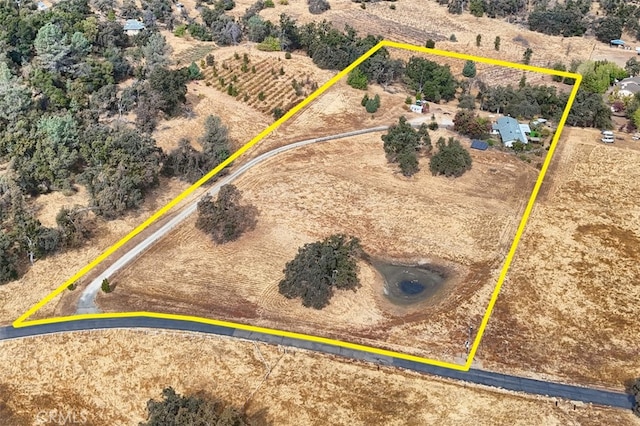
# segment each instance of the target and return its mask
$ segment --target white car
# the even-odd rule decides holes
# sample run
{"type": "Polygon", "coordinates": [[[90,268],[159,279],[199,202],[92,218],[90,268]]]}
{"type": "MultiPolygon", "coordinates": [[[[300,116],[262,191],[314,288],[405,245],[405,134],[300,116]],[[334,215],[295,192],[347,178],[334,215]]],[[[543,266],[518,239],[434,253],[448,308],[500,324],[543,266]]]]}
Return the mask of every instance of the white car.
{"type": "Polygon", "coordinates": [[[604,143],[614,143],[614,138],[612,137],[604,137],[600,140],[604,143]]]}

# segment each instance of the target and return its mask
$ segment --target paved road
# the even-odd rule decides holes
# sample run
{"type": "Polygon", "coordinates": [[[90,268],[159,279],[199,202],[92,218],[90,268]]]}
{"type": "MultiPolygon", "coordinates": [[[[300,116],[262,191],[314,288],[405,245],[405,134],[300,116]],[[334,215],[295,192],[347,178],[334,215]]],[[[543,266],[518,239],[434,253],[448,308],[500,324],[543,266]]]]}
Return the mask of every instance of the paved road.
{"type": "MultiPolygon", "coordinates": [[[[102,282],[105,278],[109,278],[149,248],[169,232],[175,228],[197,210],[197,199],[168,222],[152,234],[112,263],[106,270],[97,277],[83,290],[75,313],[81,314],[86,313],[100,313],[95,303],[96,296],[101,287],[102,282]]],[[[305,140],[274,149],[255,158],[240,167],[214,185],[207,193],[214,197],[222,186],[232,182],[251,168],[281,153],[304,146],[368,133],[384,131],[389,126],[380,126],[372,128],[337,134],[324,137],[305,140]]],[[[425,119],[414,120],[410,122],[416,126],[425,119]]]]}
{"type": "Polygon", "coordinates": [[[145,328],[177,330],[213,334],[288,346],[386,365],[468,382],[515,391],[626,409],[633,409],[633,400],[631,396],[623,393],[543,381],[473,369],[463,372],[435,366],[324,344],[263,333],[250,332],[233,328],[212,325],[195,322],[138,316],[140,317],[91,319],[32,326],[22,328],[0,327],[0,340],[7,340],[47,334],[85,330],[106,329],[145,328]]]}

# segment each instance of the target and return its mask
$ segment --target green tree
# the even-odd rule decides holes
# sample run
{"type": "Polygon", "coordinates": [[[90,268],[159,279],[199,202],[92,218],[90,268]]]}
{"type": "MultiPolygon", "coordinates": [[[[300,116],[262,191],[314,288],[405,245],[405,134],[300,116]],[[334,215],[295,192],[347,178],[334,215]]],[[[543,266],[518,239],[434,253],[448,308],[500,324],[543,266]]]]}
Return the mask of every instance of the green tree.
{"type": "Polygon", "coordinates": [[[529,64],[533,53],[533,51],[532,49],[528,47],[523,54],[523,63],[527,65],[529,64]]]}
{"type": "Polygon", "coordinates": [[[623,26],[623,22],[620,18],[613,16],[607,16],[600,21],[597,25],[594,32],[597,39],[602,42],[608,44],[612,40],[619,39],[622,34],[623,26]]]}
{"type": "Polygon", "coordinates": [[[210,161],[209,165],[211,170],[212,169],[225,160],[231,155],[231,142],[229,136],[228,129],[222,122],[218,116],[209,115],[205,120],[205,132],[199,141],[203,149],[203,153],[210,161]]]}
{"type": "Polygon", "coordinates": [[[368,79],[366,75],[362,71],[358,66],[348,74],[347,84],[354,88],[362,90],[366,90],[368,86],[368,79]]]}
{"type": "Polygon", "coordinates": [[[384,143],[383,146],[389,162],[394,163],[399,163],[403,175],[410,176],[417,172],[417,152],[420,148],[421,142],[420,134],[409,124],[404,116],[401,116],[398,123],[390,126],[386,134],[381,137],[384,143]]]}
{"type": "Polygon", "coordinates": [[[80,150],[84,161],[87,165],[80,177],[81,182],[85,184],[89,193],[91,204],[95,213],[109,219],[121,216],[126,210],[137,207],[141,204],[147,191],[158,184],[158,177],[161,167],[161,150],[155,145],[155,141],[149,136],[134,129],[126,127],[111,128],[103,126],[94,126],[85,132],[80,150]]]}
{"type": "Polygon", "coordinates": [[[472,167],[472,160],[468,151],[462,146],[458,140],[451,137],[446,143],[444,138],[440,137],[436,144],[438,152],[431,157],[430,164],[430,169],[433,175],[444,175],[447,177],[459,177],[472,167]]]}
{"type": "Polygon", "coordinates": [[[469,10],[471,14],[478,17],[482,17],[483,16],[485,11],[484,6],[484,0],[471,0],[469,4],[469,10]]]}
{"type": "Polygon", "coordinates": [[[571,126],[581,127],[612,128],[611,111],[610,107],[606,105],[600,94],[596,93],[591,93],[579,87],[575,100],[569,113],[566,123],[571,126]]]}
{"type": "Polygon", "coordinates": [[[453,130],[468,137],[478,139],[486,137],[489,133],[491,129],[491,125],[488,119],[480,117],[471,110],[465,109],[457,112],[453,120],[454,124],[453,130]]]}
{"type": "Polygon", "coordinates": [[[640,61],[639,61],[634,57],[632,57],[626,62],[625,67],[625,71],[631,76],[636,76],[640,74],[640,61]]]}
{"type": "Polygon", "coordinates": [[[376,112],[380,106],[380,98],[378,94],[377,93],[373,99],[367,99],[364,106],[367,112],[368,113],[372,114],[376,112]]]}
{"type": "Polygon", "coordinates": [[[234,185],[228,184],[221,187],[217,198],[214,202],[210,195],[206,195],[199,201],[197,206],[198,216],[196,222],[196,227],[210,235],[212,239],[215,243],[220,244],[236,240],[244,233],[255,228],[256,223],[257,211],[253,206],[240,204],[242,196],[239,190],[234,185]]]}
{"type": "Polygon", "coordinates": [[[328,305],[335,289],[346,289],[355,290],[361,285],[357,276],[358,270],[356,262],[362,251],[358,238],[341,235],[333,235],[321,241],[307,244],[300,248],[295,258],[286,264],[284,271],[284,279],[279,282],[279,292],[287,298],[301,298],[303,306],[321,309],[328,305]]]}
{"type": "Polygon", "coordinates": [[[18,278],[18,273],[17,269],[18,260],[15,247],[16,245],[12,237],[4,231],[0,229],[0,284],[4,284],[18,278]]]}
{"type": "MultiPolygon", "coordinates": [[[[553,69],[559,71],[566,71],[566,67],[563,63],[559,62],[557,62],[553,65],[553,69]]],[[[552,77],[553,81],[557,82],[561,82],[563,79],[563,77],[561,76],[553,75],[552,77]]]]}
{"type": "Polygon", "coordinates": [[[476,76],[476,67],[474,61],[469,60],[467,61],[466,61],[462,72],[463,76],[468,78],[472,78],[476,76]]]}
{"type": "Polygon", "coordinates": [[[454,99],[458,85],[452,74],[448,65],[442,66],[435,62],[414,56],[410,58],[406,66],[405,74],[411,88],[417,94],[421,94],[423,99],[434,102],[439,102],[441,99],[447,101],[454,99]]]}
{"type": "Polygon", "coordinates": [[[5,62],[0,62],[0,119],[10,122],[16,121],[21,114],[29,109],[31,105],[31,94],[28,88],[21,83],[20,80],[13,75],[5,62]]]}
{"type": "Polygon", "coordinates": [[[159,108],[169,116],[174,116],[181,112],[182,106],[186,101],[186,97],[187,89],[186,84],[188,77],[188,73],[181,70],[170,70],[166,68],[156,67],[150,74],[148,80],[149,86],[153,92],[159,96],[161,100],[159,108]]]}
{"type": "Polygon", "coordinates": [[[324,12],[325,11],[330,9],[330,6],[327,0],[307,0],[309,12],[312,14],[320,14],[324,12]]]}
{"type": "Polygon", "coordinates": [[[69,208],[63,207],[58,213],[56,217],[56,222],[60,231],[61,241],[65,247],[76,248],[81,246],[86,240],[90,238],[95,224],[88,216],[88,209],[80,207],[69,208]]]}
{"type": "Polygon", "coordinates": [[[106,278],[104,278],[101,284],[101,289],[104,293],[108,293],[112,292],[112,288],[108,279],[106,278]]]}
{"type": "Polygon", "coordinates": [[[163,35],[158,32],[154,32],[149,38],[147,42],[141,50],[145,61],[145,68],[148,73],[152,72],[156,67],[167,67],[170,63],[169,55],[171,50],[169,46],[167,45],[166,40],[163,35]]]}
{"type": "Polygon", "coordinates": [[[494,42],[494,49],[497,51],[501,50],[500,49],[500,44],[501,40],[499,36],[496,36],[494,42]]]}

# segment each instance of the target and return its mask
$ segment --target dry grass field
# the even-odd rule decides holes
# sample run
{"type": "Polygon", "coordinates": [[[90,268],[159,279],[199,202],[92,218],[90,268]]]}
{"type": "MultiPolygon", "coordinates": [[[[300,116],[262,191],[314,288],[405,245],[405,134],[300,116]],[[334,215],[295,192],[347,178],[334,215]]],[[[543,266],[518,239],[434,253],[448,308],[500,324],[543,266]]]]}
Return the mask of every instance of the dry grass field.
{"type": "Polygon", "coordinates": [[[623,426],[640,424],[630,411],[608,409],[580,404],[575,409],[570,401],[562,401],[525,395],[434,378],[396,369],[381,367],[308,352],[212,336],[158,332],[115,330],[54,335],[0,343],[0,417],[4,426],[55,424],[37,421],[50,412],[85,414],[86,425],[133,425],[145,420],[147,401],[152,398],[159,399],[162,388],[172,386],[180,393],[206,392],[246,408],[250,416],[262,415],[263,424],[282,425],[456,425],[591,425],[614,424],[623,426]]]}
{"type": "Polygon", "coordinates": [[[638,319],[640,315],[640,265],[640,208],[637,201],[640,197],[639,180],[640,144],[628,138],[609,146],[598,142],[598,131],[568,128],[565,132],[515,257],[478,355],[486,367],[508,371],[523,375],[536,375],[574,382],[622,388],[625,380],[640,376],[640,345],[638,341],[638,319]]]}
{"type": "MultiPolygon", "coordinates": [[[[247,200],[260,210],[258,228],[234,243],[217,246],[195,228],[191,219],[114,278],[116,290],[108,295],[99,294],[98,303],[106,311],[159,311],[228,319],[272,327],[343,338],[346,331],[357,341],[452,360],[461,354],[468,324],[476,323],[481,316],[537,175],[537,169],[509,154],[492,151],[474,153],[474,168],[457,180],[433,176],[428,172],[428,159],[422,159],[423,170],[410,179],[398,176],[395,167],[387,165],[379,133],[324,143],[282,154],[254,168],[236,182],[247,200]],[[393,260],[434,262],[451,270],[451,280],[437,299],[407,309],[391,305],[382,294],[382,280],[368,264],[360,264],[363,287],[356,293],[336,293],[329,307],[321,311],[303,308],[298,300],[286,300],[277,290],[284,266],[295,254],[299,246],[339,232],[351,234],[361,239],[365,251],[375,257],[393,260]]],[[[431,136],[449,135],[448,131],[440,130],[431,136]]]]}

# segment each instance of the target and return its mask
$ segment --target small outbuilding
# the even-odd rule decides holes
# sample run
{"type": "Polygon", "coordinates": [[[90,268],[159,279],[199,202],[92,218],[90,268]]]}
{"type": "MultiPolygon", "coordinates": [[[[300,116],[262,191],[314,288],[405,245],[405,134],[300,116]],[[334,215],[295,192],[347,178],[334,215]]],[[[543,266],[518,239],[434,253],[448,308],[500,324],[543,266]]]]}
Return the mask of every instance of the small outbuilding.
{"type": "Polygon", "coordinates": [[[427,102],[420,102],[409,106],[410,110],[415,113],[419,113],[424,114],[429,112],[429,107],[427,102]]]}
{"type": "Polygon", "coordinates": [[[141,31],[145,29],[145,27],[144,23],[138,20],[132,19],[130,19],[125,22],[123,29],[127,35],[131,36],[135,36],[136,35],[141,31]]]}

